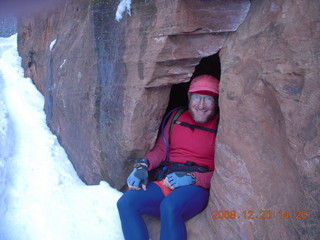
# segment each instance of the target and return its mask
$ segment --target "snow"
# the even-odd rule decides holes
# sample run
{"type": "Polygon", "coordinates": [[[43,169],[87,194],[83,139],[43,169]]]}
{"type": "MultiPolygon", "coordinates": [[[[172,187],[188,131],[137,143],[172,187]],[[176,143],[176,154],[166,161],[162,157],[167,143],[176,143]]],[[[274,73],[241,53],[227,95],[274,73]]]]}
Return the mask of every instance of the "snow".
{"type": "Polygon", "coordinates": [[[97,239],[114,240],[123,239],[120,222],[116,206],[117,200],[121,197],[122,193],[110,187],[108,183],[103,181],[98,185],[88,186],[81,181],[75,171],[64,150],[59,143],[56,136],[52,134],[46,123],[46,117],[43,110],[44,98],[29,78],[24,78],[21,66],[21,60],[17,52],[17,35],[6,38],[0,38],[0,240],[93,240],[97,239]]]}
{"type": "Polygon", "coordinates": [[[126,11],[129,16],[131,16],[131,0],[120,0],[120,3],[119,3],[117,8],[116,15],[115,19],[119,22],[122,18],[123,13],[126,11]]]}
{"type": "Polygon", "coordinates": [[[68,59],[64,59],[63,63],[60,65],[60,69],[63,67],[67,60],[68,59]]]}
{"type": "Polygon", "coordinates": [[[52,50],[52,49],[55,45],[56,43],[56,39],[51,42],[49,48],[51,52],[52,50]]]}

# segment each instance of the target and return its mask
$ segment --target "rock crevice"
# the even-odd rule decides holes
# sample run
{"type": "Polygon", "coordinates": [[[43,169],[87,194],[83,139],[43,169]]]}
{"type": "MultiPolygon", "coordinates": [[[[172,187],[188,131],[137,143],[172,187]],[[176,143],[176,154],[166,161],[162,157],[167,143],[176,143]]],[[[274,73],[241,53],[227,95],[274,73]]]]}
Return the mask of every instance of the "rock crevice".
{"type": "MultiPolygon", "coordinates": [[[[219,55],[221,63],[220,107],[221,115],[217,140],[215,172],[211,181],[210,198],[207,209],[187,223],[189,239],[279,239],[315,239],[319,234],[319,156],[319,116],[320,78],[318,70],[319,63],[320,23],[319,15],[320,3],[316,0],[305,2],[294,0],[275,1],[257,0],[203,1],[185,0],[133,1],[131,5],[131,16],[126,16],[119,22],[114,20],[117,5],[117,1],[60,0],[57,8],[51,8],[32,17],[21,16],[18,26],[18,46],[26,76],[30,77],[45,96],[45,109],[49,126],[58,137],[80,177],[88,184],[95,184],[104,179],[118,189],[124,189],[127,177],[135,159],[144,155],[153,145],[157,136],[160,122],[169,102],[171,86],[189,81],[201,61],[219,55]],[[236,212],[236,219],[226,219],[226,215],[213,219],[214,211],[236,212]],[[298,211],[308,211],[308,219],[295,219],[298,211]],[[279,211],[290,211],[290,219],[280,218],[279,211]],[[260,219],[262,212],[267,219],[260,219]],[[254,219],[248,218],[253,213],[254,219]]],[[[148,219],[151,234],[154,240],[159,232],[159,225],[152,219],[148,219]]]]}

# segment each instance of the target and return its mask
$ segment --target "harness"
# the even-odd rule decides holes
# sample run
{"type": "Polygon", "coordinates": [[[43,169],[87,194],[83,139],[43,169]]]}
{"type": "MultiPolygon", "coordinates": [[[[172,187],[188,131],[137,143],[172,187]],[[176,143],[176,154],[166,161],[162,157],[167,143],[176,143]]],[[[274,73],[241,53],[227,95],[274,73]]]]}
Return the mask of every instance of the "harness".
{"type": "MultiPolygon", "coordinates": [[[[192,124],[186,122],[182,122],[177,120],[187,109],[186,107],[179,107],[179,109],[173,118],[170,127],[170,132],[173,127],[175,123],[176,124],[186,127],[190,128],[192,130],[197,129],[206,131],[214,133],[217,133],[217,130],[215,129],[208,128],[192,124]]],[[[173,112],[169,112],[170,115],[173,112]]],[[[174,110],[176,110],[175,108],[174,110]]]]}
{"type": "Polygon", "coordinates": [[[164,143],[166,150],[167,156],[166,160],[161,163],[160,166],[152,170],[151,171],[151,179],[158,181],[162,180],[167,175],[173,172],[181,171],[186,172],[209,172],[208,166],[200,166],[193,162],[189,161],[185,163],[170,162],[170,157],[169,144],[164,134],[164,128],[166,124],[168,119],[173,112],[177,111],[173,117],[170,126],[169,130],[169,134],[175,124],[191,129],[193,131],[197,129],[214,133],[218,130],[195,125],[185,122],[179,121],[178,118],[188,109],[185,107],[179,107],[170,111],[165,117],[162,123],[161,128],[161,132],[164,143]]]}

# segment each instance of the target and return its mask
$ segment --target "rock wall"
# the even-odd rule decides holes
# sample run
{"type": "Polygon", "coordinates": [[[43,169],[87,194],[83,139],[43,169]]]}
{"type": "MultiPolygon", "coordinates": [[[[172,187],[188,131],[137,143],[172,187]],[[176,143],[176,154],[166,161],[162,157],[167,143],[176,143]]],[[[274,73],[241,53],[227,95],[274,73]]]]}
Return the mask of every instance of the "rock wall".
{"type": "MultiPolygon", "coordinates": [[[[221,60],[221,91],[220,100],[221,118],[218,135],[215,173],[212,179],[210,201],[206,210],[187,223],[189,239],[315,239],[319,234],[319,160],[319,106],[320,84],[318,71],[320,39],[320,3],[316,0],[305,1],[293,0],[256,0],[202,1],[190,0],[132,1],[131,16],[125,16],[119,23],[114,20],[117,5],[116,1],[60,0],[58,8],[49,9],[31,17],[21,17],[19,23],[18,46],[26,76],[30,76],[46,98],[45,107],[49,125],[65,148],[80,177],[88,184],[96,184],[102,179],[119,189],[123,188],[134,159],[141,156],[151,148],[156,138],[160,122],[169,100],[170,89],[173,84],[188,82],[200,60],[218,52],[221,60]],[[279,211],[290,214],[289,218],[285,215],[279,215],[279,211]]],[[[159,231],[158,221],[148,218],[151,235],[156,239],[159,231]]]]}
{"type": "Polygon", "coordinates": [[[230,35],[220,53],[222,71],[220,102],[221,117],[216,152],[216,169],[211,184],[210,205],[198,220],[192,220],[189,225],[191,232],[200,238],[207,229],[211,229],[216,239],[317,239],[319,235],[320,197],[319,188],[320,158],[319,137],[320,117],[320,82],[319,78],[320,44],[320,3],[316,1],[252,1],[250,11],[245,21],[236,32],[230,35]],[[237,218],[233,220],[221,219],[213,219],[204,225],[202,220],[217,216],[216,210],[237,211],[237,218]],[[286,219],[283,214],[286,210],[291,215],[286,219]],[[303,217],[304,211],[309,214],[303,217]],[[193,225],[197,226],[193,232],[193,225]]]}
{"type": "Polygon", "coordinates": [[[115,21],[117,1],[66,1],[60,0],[58,8],[53,8],[34,17],[21,18],[19,24],[19,51],[22,57],[26,75],[31,77],[46,98],[45,108],[49,125],[65,148],[80,177],[88,184],[96,184],[103,179],[119,189],[125,187],[126,177],[131,171],[133,162],[136,158],[141,157],[151,148],[156,138],[160,122],[168,104],[171,85],[189,81],[197,65],[202,58],[217,53],[221,48],[229,32],[235,31],[243,21],[249,9],[249,1],[217,1],[207,4],[196,1],[137,1],[132,4],[132,16],[127,16],[120,22],[115,21]]]}

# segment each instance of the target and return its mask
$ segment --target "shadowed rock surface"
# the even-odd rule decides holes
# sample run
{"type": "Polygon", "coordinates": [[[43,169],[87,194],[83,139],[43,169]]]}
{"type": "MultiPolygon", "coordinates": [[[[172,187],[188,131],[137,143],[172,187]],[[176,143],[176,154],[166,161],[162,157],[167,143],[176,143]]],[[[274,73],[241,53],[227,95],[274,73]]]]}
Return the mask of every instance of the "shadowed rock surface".
{"type": "Polygon", "coordinates": [[[132,16],[125,16],[121,22],[114,21],[117,3],[112,1],[70,1],[61,4],[57,9],[53,8],[32,18],[28,17],[20,18],[19,27],[19,51],[22,57],[26,75],[31,77],[46,98],[45,107],[50,127],[59,137],[81,178],[90,185],[105,179],[120,190],[124,185],[126,177],[131,170],[133,160],[144,155],[152,146],[156,138],[160,122],[168,104],[171,85],[179,83],[188,82],[200,60],[219,51],[227,38],[228,32],[233,32],[243,21],[249,9],[249,1],[232,1],[228,4],[222,1],[206,4],[196,1],[151,1],[134,3],[131,10],[132,16]],[[201,26],[198,22],[201,17],[201,26]]]}
{"type": "MultiPolygon", "coordinates": [[[[206,210],[187,223],[189,239],[315,239],[319,234],[320,196],[319,192],[320,154],[319,142],[320,108],[319,52],[320,46],[320,4],[317,0],[305,1],[292,0],[274,1],[259,0],[249,1],[203,1],[187,0],[132,1],[131,16],[125,15],[120,22],[114,20],[118,1],[101,1],[73,0],[59,2],[59,8],[50,8],[35,15],[20,17],[18,28],[18,45],[26,76],[31,77],[44,96],[48,124],[65,148],[80,177],[88,184],[96,184],[105,179],[117,189],[123,189],[134,160],[142,156],[153,146],[163,114],[168,106],[171,86],[189,81],[200,61],[207,57],[219,56],[221,63],[220,107],[221,117],[217,141],[216,168],[211,184],[210,200],[206,210]],[[237,211],[237,219],[226,219],[226,215],[214,219],[215,211],[237,211]],[[289,211],[290,218],[281,217],[278,211],[289,211]]],[[[157,239],[159,228],[158,220],[148,218],[152,239],[157,239]]]]}

